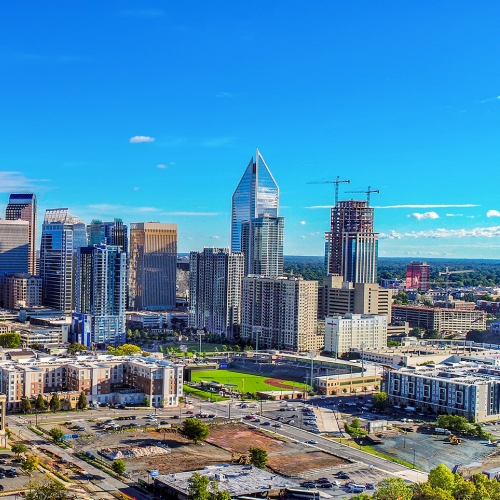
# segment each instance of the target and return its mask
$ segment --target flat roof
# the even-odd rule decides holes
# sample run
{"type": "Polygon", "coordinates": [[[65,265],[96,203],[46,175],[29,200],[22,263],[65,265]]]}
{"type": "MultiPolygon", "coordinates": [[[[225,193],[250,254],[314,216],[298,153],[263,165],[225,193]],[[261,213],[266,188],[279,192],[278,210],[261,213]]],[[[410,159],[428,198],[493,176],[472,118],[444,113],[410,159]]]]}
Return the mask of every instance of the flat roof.
{"type": "Polygon", "coordinates": [[[297,487],[297,483],[283,476],[252,466],[222,464],[217,466],[209,466],[200,470],[164,475],[160,475],[155,478],[157,481],[182,493],[187,496],[189,493],[189,488],[188,479],[196,472],[211,479],[218,479],[220,490],[227,490],[233,498],[240,496],[253,494],[268,491],[271,489],[282,489],[289,486],[297,487]]]}

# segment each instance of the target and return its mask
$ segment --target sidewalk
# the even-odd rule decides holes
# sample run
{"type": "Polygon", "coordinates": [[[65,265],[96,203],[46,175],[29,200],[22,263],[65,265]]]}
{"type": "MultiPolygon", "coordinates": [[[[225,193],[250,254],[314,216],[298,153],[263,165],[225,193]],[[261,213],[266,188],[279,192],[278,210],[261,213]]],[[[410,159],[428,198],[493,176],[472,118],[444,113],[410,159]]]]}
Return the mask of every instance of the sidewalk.
{"type": "Polygon", "coordinates": [[[330,409],[322,408],[315,408],[314,410],[317,420],[317,425],[321,432],[328,433],[337,433],[340,431],[338,423],[334,413],[330,409]]]}

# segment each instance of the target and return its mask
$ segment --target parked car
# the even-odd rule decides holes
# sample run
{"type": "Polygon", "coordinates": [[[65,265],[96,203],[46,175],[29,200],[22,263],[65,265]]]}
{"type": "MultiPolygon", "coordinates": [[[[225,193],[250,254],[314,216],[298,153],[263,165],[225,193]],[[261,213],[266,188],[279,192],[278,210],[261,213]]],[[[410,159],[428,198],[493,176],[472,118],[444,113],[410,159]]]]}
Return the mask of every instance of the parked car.
{"type": "Polygon", "coordinates": [[[366,489],[369,490],[373,490],[375,489],[375,485],[372,483],[366,483],[366,489]]]}
{"type": "Polygon", "coordinates": [[[287,421],[287,424],[292,424],[296,422],[292,419],[291,419],[287,421]]]}
{"type": "Polygon", "coordinates": [[[324,482],[326,483],[322,483],[318,485],[321,488],[326,488],[330,489],[333,488],[333,484],[329,482],[324,482]]]}

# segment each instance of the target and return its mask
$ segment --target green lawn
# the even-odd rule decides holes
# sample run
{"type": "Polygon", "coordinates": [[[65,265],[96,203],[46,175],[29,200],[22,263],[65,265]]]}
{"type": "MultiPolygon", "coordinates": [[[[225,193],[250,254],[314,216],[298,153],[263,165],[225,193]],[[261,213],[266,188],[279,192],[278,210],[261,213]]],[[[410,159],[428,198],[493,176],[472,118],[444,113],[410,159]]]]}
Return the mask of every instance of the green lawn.
{"type": "MultiPolygon", "coordinates": [[[[191,381],[198,382],[202,380],[211,382],[214,381],[223,384],[235,384],[240,392],[247,392],[254,393],[260,391],[280,390],[280,388],[266,383],[265,380],[269,378],[268,376],[262,376],[253,374],[249,374],[228,370],[218,370],[191,371],[191,381]]],[[[291,388],[283,387],[283,390],[291,390],[293,386],[296,389],[309,387],[302,383],[291,381],[282,380],[283,383],[291,388]]]]}

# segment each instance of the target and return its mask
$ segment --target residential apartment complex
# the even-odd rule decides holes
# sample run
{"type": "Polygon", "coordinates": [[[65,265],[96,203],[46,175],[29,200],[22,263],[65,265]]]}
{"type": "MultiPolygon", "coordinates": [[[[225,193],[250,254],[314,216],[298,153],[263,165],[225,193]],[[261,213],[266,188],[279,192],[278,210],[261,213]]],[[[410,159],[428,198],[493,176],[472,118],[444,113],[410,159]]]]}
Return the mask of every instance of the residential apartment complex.
{"type": "Polygon", "coordinates": [[[392,291],[382,288],[377,283],[360,283],[344,282],[342,276],[329,275],[323,278],[323,285],[318,288],[318,318],[323,319],[330,316],[339,315],[343,315],[348,313],[361,314],[382,314],[391,317],[392,297],[392,291]]]}
{"type": "Polygon", "coordinates": [[[142,404],[146,396],[152,406],[177,406],[182,395],[183,366],[143,357],[115,357],[107,355],[99,356],[81,356],[77,358],[63,358],[49,357],[17,361],[0,361],[0,391],[6,395],[8,410],[18,409],[22,398],[27,397],[34,400],[40,393],[49,397],[52,392],[63,393],[62,398],[67,393],[77,394],[83,391],[86,395],[88,402],[122,404],[130,403],[142,404]]]}
{"type": "Polygon", "coordinates": [[[429,365],[395,370],[386,370],[381,389],[389,394],[390,403],[411,406],[419,410],[435,413],[446,413],[459,415],[465,417],[472,422],[480,422],[499,418],[500,412],[500,372],[499,368],[468,362],[458,362],[433,366],[429,365]]]}
{"type": "Polygon", "coordinates": [[[73,313],[73,340],[90,347],[100,343],[123,343],[125,339],[125,321],[127,270],[127,254],[119,246],[105,245],[82,247],[78,249],[77,260],[75,313],[73,313]]]}
{"type": "Polygon", "coordinates": [[[4,277],[3,288],[3,303],[5,308],[13,310],[25,307],[33,307],[42,305],[42,279],[27,273],[16,273],[10,274],[4,277]]]}
{"type": "Polygon", "coordinates": [[[383,315],[347,314],[342,316],[327,317],[325,321],[325,351],[335,353],[337,357],[348,352],[352,348],[374,349],[383,347],[387,345],[387,316],[383,315]]]}
{"type": "Polygon", "coordinates": [[[223,334],[230,338],[234,338],[238,335],[241,318],[241,297],[242,281],[244,274],[244,253],[230,253],[226,248],[206,248],[201,252],[190,252],[189,304],[189,315],[188,326],[199,329],[205,328],[212,333],[223,334]]]}
{"type": "Polygon", "coordinates": [[[317,281],[307,281],[295,276],[275,277],[247,276],[243,279],[242,298],[242,316],[240,334],[241,338],[257,345],[261,348],[273,348],[296,351],[306,351],[317,348],[318,343],[317,334],[317,281]]]}
{"type": "Polygon", "coordinates": [[[467,332],[471,330],[479,330],[481,331],[486,329],[486,313],[482,311],[454,309],[446,308],[434,308],[418,306],[392,305],[392,322],[408,322],[411,327],[420,327],[426,329],[433,329],[442,332],[454,333],[459,332],[467,332]]]}

